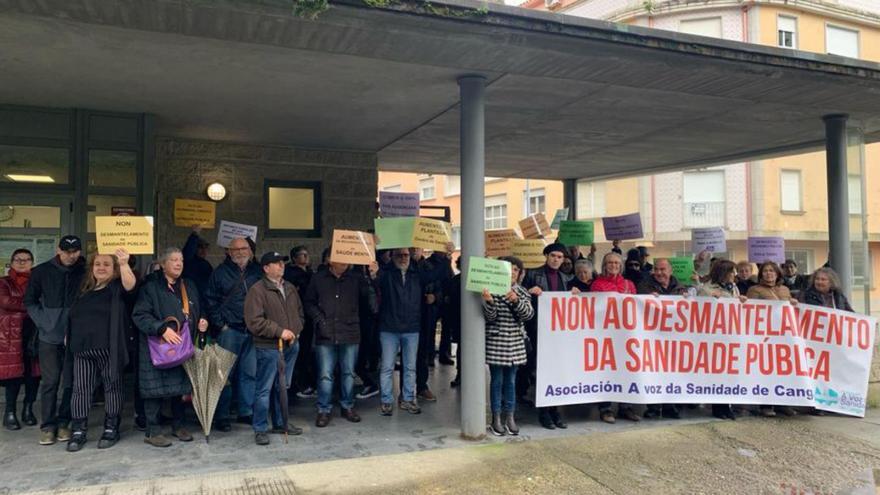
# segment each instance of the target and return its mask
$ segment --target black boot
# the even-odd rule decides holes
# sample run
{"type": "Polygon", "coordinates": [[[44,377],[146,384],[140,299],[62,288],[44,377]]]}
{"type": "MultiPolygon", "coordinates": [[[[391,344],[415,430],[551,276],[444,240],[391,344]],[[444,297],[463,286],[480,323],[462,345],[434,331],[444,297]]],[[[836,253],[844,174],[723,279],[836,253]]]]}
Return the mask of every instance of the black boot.
{"type": "Polygon", "coordinates": [[[7,411],[4,417],[3,423],[4,427],[8,430],[20,430],[21,426],[17,418],[15,411],[7,411]]]}
{"type": "Polygon", "coordinates": [[[539,422],[544,429],[554,430],[557,428],[547,408],[539,408],[538,416],[539,422]]]}
{"type": "Polygon", "coordinates": [[[67,452],[77,452],[81,450],[87,441],[86,428],[87,420],[74,420],[71,425],[72,429],[72,433],[67,446],[67,452]]]}
{"type": "Polygon", "coordinates": [[[98,449],[104,449],[109,448],[115,445],[118,441],[120,437],[119,431],[120,417],[106,417],[104,423],[104,431],[98,443],[98,449]]]}
{"type": "Polygon", "coordinates": [[[37,419],[34,414],[33,409],[33,402],[26,402],[23,404],[22,415],[22,420],[26,425],[31,426],[37,425],[38,423],[37,419]]]}
{"type": "Polygon", "coordinates": [[[499,436],[504,436],[506,433],[505,428],[502,422],[500,413],[492,413],[492,417],[491,430],[494,435],[499,436]]]}

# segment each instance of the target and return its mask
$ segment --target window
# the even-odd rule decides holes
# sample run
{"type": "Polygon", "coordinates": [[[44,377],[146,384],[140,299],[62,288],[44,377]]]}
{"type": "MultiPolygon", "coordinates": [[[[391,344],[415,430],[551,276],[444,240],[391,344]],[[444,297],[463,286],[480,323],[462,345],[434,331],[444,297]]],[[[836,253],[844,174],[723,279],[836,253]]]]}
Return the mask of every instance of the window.
{"type": "Polygon", "coordinates": [[[854,30],[839,27],[830,25],[826,25],[826,53],[831,54],[854,58],[859,58],[859,32],[854,30]]]}
{"type": "Polygon", "coordinates": [[[454,244],[456,249],[459,250],[461,249],[461,225],[453,225],[451,231],[452,241],[454,244]]]}
{"type": "Polygon", "coordinates": [[[88,170],[90,187],[130,187],[137,182],[137,153],[132,151],[122,151],[90,150],[89,155],[89,163],[88,170]]]}
{"type": "Polygon", "coordinates": [[[445,196],[452,196],[460,194],[461,185],[460,180],[460,176],[454,175],[449,175],[445,177],[445,188],[444,192],[445,196]]]}
{"type": "Polygon", "coordinates": [[[792,17],[782,16],[777,17],[778,42],[778,46],[785,48],[797,48],[797,19],[792,17]]]}
{"type": "Polygon", "coordinates": [[[849,214],[854,215],[858,215],[862,214],[862,187],[860,175],[850,175],[848,178],[848,192],[849,214]]]}
{"type": "Polygon", "coordinates": [[[388,192],[402,192],[402,188],[401,184],[395,184],[397,185],[392,185],[383,187],[382,190],[388,192]]]}
{"type": "Polygon", "coordinates": [[[532,189],[527,192],[525,190],[523,196],[524,200],[524,208],[523,215],[524,217],[532,214],[546,211],[546,206],[545,191],[542,187],[537,189],[532,189]],[[525,194],[529,195],[528,202],[525,194]]]}
{"type": "Polygon", "coordinates": [[[780,195],[781,211],[786,212],[802,212],[801,173],[799,170],[782,170],[780,173],[780,195]]]}
{"type": "Polygon", "coordinates": [[[295,236],[304,237],[321,237],[321,186],[319,182],[298,182],[266,181],[264,195],[267,199],[266,222],[268,228],[265,235],[283,237],[295,236]]]}
{"type": "Polygon", "coordinates": [[[853,272],[853,283],[861,285],[870,283],[870,278],[871,274],[869,273],[871,265],[870,260],[870,251],[865,251],[866,243],[862,241],[855,241],[851,243],[852,268],[853,272]]]}
{"type": "Polygon", "coordinates": [[[578,201],[576,218],[599,218],[606,215],[605,206],[606,182],[578,182],[577,187],[577,199],[578,201]]]}
{"type": "Polygon", "coordinates": [[[60,148],[0,145],[0,182],[9,182],[39,184],[68,184],[70,172],[70,151],[66,148],[60,148]]]}
{"type": "Polygon", "coordinates": [[[725,207],[725,179],[723,170],[710,170],[698,172],[687,173],[683,174],[683,223],[685,228],[714,227],[721,227],[726,225],[725,207]]]}
{"type": "Polygon", "coordinates": [[[711,18],[694,19],[686,20],[682,20],[679,25],[679,31],[683,33],[698,35],[717,38],[723,38],[722,31],[722,21],[721,17],[713,17],[711,18]]]}
{"type": "Polygon", "coordinates": [[[785,259],[792,259],[797,263],[798,269],[797,273],[807,275],[813,272],[812,254],[812,250],[800,250],[794,249],[792,250],[785,250],[785,259]]]}
{"type": "Polygon", "coordinates": [[[485,230],[494,229],[507,228],[507,212],[506,195],[498,195],[485,198],[485,207],[484,211],[485,225],[485,230]]]}
{"type": "Polygon", "coordinates": [[[420,179],[419,183],[420,199],[423,200],[429,200],[435,198],[435,185],[433,176],[428,178],[420,179]]]}
{"type": "Polygon", "coordinates": [[[136,208],[136,198],[133,196],[120,196],[96,195],[90,194],[88,197],[87,221],[88,227],[87,232],[91,234],[95,233],[95,216],[111,216],[118,215],[120,211],[131,211],[132,208],[136,208]]]}

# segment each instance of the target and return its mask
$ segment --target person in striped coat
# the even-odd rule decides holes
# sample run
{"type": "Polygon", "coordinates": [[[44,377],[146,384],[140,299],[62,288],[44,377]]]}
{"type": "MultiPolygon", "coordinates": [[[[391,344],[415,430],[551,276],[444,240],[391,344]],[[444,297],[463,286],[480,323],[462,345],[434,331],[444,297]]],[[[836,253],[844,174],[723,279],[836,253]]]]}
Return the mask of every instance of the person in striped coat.
{"type": "Polygon", "coordinates": [[[485,288],[482,293],[483,303],[482,305],[486,323],[486,360],[490,370],[490,396],[492,415],[491,432],[496,435],[517,435],[519,430],[514,418],[516,399],[516,374],[518,366],[525,364],[527,360],[524,323],[533,318],[535,313],[528,293],[518,282],[524,264],[516,257],[502,257],[500,260],[510,262],[512,270],[511,289],[504,295],[493,295],[485,288]]]}

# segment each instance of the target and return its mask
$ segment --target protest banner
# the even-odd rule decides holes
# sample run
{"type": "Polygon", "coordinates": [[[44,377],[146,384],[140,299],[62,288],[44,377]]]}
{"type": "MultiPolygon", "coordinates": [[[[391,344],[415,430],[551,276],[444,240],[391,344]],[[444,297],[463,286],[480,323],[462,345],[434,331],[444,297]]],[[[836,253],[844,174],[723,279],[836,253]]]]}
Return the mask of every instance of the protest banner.
{"type": "Polygon", "coordinates": [[[237,223],[224,220],[222,220],[218,232],[217,245],[226,249],[234,238],[249,238],[256,242],[257,238],[258,227],[250,225],[237,223]]]}
{"type": "Polygon", "coordinates": [[[206,201],[178,198],[174,200],[174,222],[175,226],[190,227],[198,225],[204,228],[214,229],[215,224],[216,206],[213,201],[206,201]]]}
{"type": "Polygon", "coordinates": [[[379,244],[377,249],[391,249],[409,247],[417,247],[429,250],[445,252],[447,244],[451,241],[451,227],[449,223],[440,220],[416,217],[401,217],[399,218],[380,218],[374,220],[374,225],[379,244]]]}
{"type": "Polygon", "coordinates": [[[590,221],[573,221],[563,220],[560,224],[557,241],[567,246],[588,246],[594,243],[594,222],[590,221]]]}
{"type": "Polygon", "coordinates": [[[689,257],[670,257],[668,260],[672,268],[672,274],[678,281],[681,285],[692,285],[691,275],[695,272],[693,259],[689,257]]]}
{"type": "Polygon", "coordinates": [[[499,295],[507,294],[511,289],[512,266],[509,262],[472,256],[468,260],[468,268],[466,282],[466,290],[474,292],[482,293],[484,288],[489,290],[490,294],[499,295]]]}
{"type": "Polygon", "coordinates": [[[785,241],[783,237],[749,237],[747,242],[748,250],[748,261],[759,264],[763,263],[766,261],[773,261],[781,265],[785,260],[785,241]]]}
{"type": "Polygon", "coordinates": [[[375,244],[373,235],[366,232],[334,229],[331,249],[330,262],[358,265],[368,265],[375,260],[375,244]]]}
{"type": "Polygon", "coordinates": [[[519,258],[522,261],[525,268],[537,268],[543,266],[546,261],[543,251],[546,245],[545,241],[541,239],[527,239],[523,240],[517,239],[512,241],[511,248],[512,256],[519,258]]]}
{"type": "Polygon", "coordinates": [[[484,232],[485,248],[485,256],[490,257],[512,256],[512,242],[520,238],[514,229],[499,229],[497,230],[489,230],[484,232]]]}
{"type": "Polygon", "coordinates": [[[569,213],[569,208],[565,207],[567,208],[562,208],[557,210],[551,222],[550,226],[552,230],[560,230],[560,222],[568,219],[569,213]]]}
{"type": "Polygon", "coordinates": [[[855,416],[864,416],[877,318],[829,308],[801,304],[795,307],[784,301],[723,299],[701,297],[649,296],[597,293],[575,295],[545,292],[538,300],[538,340],[536,400],[537,407],[608,401],[627,403],[706,403],[805,406],[855,416]]]}
{"type": "Polygon", "coordinates": [[[418,192],[412,193],[401,192],[379,191],[379,203],[380,213],[383,218],[402,217],[417,217],[419,214],[420,200],[420,196],[418,192]]]}
{"type": "Polygon", "coordinates": [[[711,228],[696,228],[692,230],[692,253],[699,253],[705,250],[714,253],[723,253],[727,251],[725,233],[723,227],[713,227],[711,228]]]}
{"type": "Polygon", "coordinates": [[[550,234],[551,232],[550,226],[543,213],[535,213],[519,221],[519,226],[524,239],[540,239],[550,234]]]}
{"type": "Polygon", "coordinates": [[[611,217],[602,217],[604,233],[606,240],[617,240],[640,239],[643,237],[643,233],[640,215],[637,211],[636,213],[611,217]]]}
{"type": "Polygon", "coordinates": [[[154,254],[153,217],[149,216],[96,216],[95,221],[95,229],[96,241],[99,254],[114,254],[117,249],[124,248],[132,255],[149,254],[154,254]]]}

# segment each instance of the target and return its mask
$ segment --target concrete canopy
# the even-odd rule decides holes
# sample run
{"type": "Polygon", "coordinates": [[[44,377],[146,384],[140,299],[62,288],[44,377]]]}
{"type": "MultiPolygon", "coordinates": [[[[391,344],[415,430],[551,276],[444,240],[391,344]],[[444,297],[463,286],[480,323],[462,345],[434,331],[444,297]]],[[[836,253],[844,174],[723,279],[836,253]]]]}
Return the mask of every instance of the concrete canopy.
{"type": "Polygon", "coordinates": [[[678,169],[819,148],[825,143],[821,116],[845,112],[865,133],[867,142],[880,141],[880,64],[724,41],[461,0],[433,3],[403,0],[381,9],[368,7],[356,0],[338,0],[314,22],[290,15],[291,3],[283,0],[205,2],[189,0],[49,0],[34,2],[0,1],[0,103],[155,113],[159,134],[195,138],[289,144],[294,146],[379,152],[380,169],[457,174],[459,169],[458,77],[469,73],[487,76],[486,175],[559,179],[627,175],[655,170],[678,169]]]}

